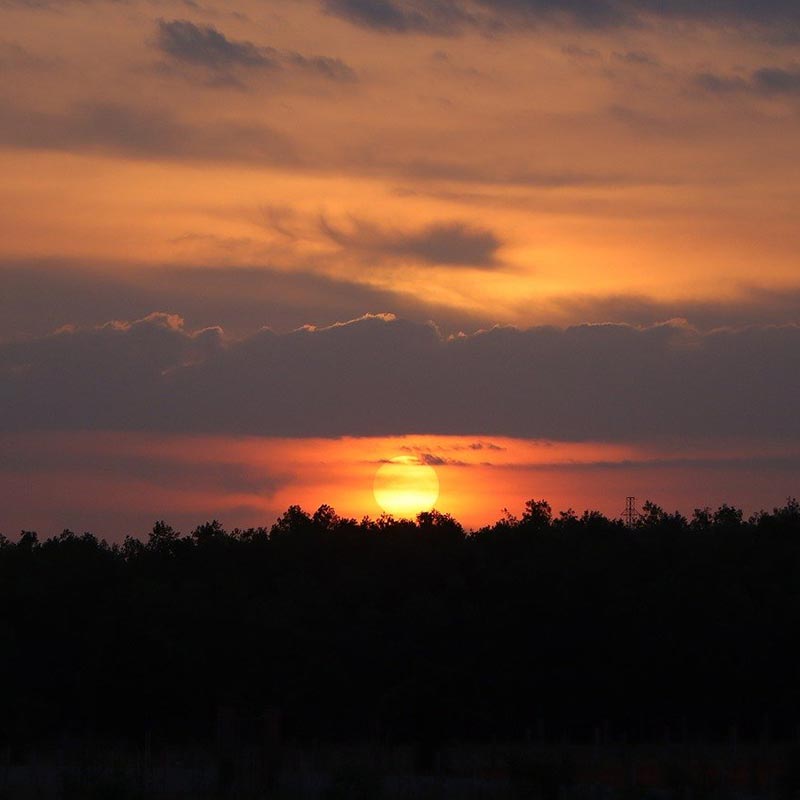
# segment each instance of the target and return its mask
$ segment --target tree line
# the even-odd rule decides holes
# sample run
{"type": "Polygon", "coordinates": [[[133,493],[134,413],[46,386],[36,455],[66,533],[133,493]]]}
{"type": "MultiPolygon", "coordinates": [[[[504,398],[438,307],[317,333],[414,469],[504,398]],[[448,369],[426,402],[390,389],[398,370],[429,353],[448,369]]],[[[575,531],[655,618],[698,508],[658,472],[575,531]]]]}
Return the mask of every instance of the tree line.
{"type": "Polygon", "coordinates": [[[689,519],[648,502],[632,527],[594,511],[553,513],[547,502],[530,500],[519,518],[509,513],[478,531],[466,531],[455,518],[432,510],[412,520],[343,518],[327,505],[310,514],[293,505],[270,527],[227,530],[215,520],[184,534],[158,521],[146,539],[129,537],[119,545],[69,531],[43,541],[31,530],[0,542],[0,737],[14,747],[97,737],[113,739],[213,740],[221,709],[238,719],[243,736],[257,736],[262,719],[279,720],[283,736],[294,741],[463,741],[536,737],[553,740],[586,741],[600,728],[612,739],[635,741],[725,737],[734,725],[740,738],[793,738],[800,730],[800,504],[792,498],[784,506],[746,518],[735,506],[696,510],[689,519]]]}

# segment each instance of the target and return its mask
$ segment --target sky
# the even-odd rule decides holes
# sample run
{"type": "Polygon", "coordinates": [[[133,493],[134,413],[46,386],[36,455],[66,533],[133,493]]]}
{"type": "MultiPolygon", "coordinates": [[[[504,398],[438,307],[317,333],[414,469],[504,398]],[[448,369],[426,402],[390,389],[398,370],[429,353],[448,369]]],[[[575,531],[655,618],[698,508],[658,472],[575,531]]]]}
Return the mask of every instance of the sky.
{"type": "Polygon", "coordinates": [[[351,517],[380,514],[372,489],[375,472],[391,458],[412,457],[436,470],[441,487],[437,507],[476,528],[543,496],[558,509],[596,508],[618,516],[629,494],[684,511],[729,501],[753,512],[796,495],[800,462],[800,264],[800,5],[784,0],[0,0],[0,532],[90,530],[116,541],[163,518],[187,529],[216,516],[229,526],[268,525],[291,504],[330,504],[351,517]]]}

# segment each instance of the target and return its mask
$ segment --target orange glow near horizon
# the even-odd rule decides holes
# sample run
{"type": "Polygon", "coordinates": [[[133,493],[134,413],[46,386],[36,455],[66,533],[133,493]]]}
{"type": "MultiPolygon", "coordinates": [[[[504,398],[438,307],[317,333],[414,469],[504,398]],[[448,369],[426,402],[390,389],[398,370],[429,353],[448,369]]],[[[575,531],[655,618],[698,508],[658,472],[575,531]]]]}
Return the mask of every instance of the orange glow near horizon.
{"type": "MultiPolygon", "coordinates": [[[[311,512],[326,503],[346,517],[378,516],[384,511],[375,499],[375,473],[398,452],[413,462],[433,464],[440,487],[435,509],[453,515],[469,529],[497,521],[506,508],[519,515],[527,499],[547,499],[555,510],[595,508],[613,517],[622,511],[625,495],[632,494],[690,514],[694,507],[732,501],[756,511],[756,497],[768,497],[777,506],[793,493],[795,472],[770,461],[800,456],[777,444],[739,443],[723,447],[698,444],[691,449],[668,446],[520,440],[501,437],[421,436],[324,439],[287,439],[209,436],[166,436],[108,433],[4,435],[0,440],[7,454],[20,453],[19,464],[33,458],[40,466],[31,474],[22,466],[0,470],[2,488],[0,530],[9,536],[19,529],[37,527],[44,535],[64,528],[87,529],[118,539],[125,534],[144,535],[154,519],[167,519],[185,530],[210,518],[218,518],[229,527],[268,526],[292,504],[311,512]]],[[[426,507],[434,491],[429,484],[415,501],[426,507]]]]}

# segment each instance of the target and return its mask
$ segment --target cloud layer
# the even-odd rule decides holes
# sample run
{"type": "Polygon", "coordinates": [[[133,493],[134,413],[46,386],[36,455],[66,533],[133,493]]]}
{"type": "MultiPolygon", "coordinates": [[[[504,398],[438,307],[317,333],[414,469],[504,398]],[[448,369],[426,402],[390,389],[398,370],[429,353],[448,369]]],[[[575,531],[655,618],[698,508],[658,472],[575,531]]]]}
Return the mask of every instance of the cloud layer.
{"type": "MultiPolygon", "coordinates": [[[[288,332],[312,321],[321,327],[362,315],[365,310],[381,309],[413,322],[424,323],[432,318],[445,334],[491,327],[498,319],[491,309],[452,307],[421,291],[417,294],[373,286],[345,276],[335,277],[304,271],[301,262],[288,271],[261,266],[207,266],[199,263],[136,269],[123,264],[86,264],[69,260],[47,261],[0,261],[0,339],[42,337],[63,326],[95,327],[110,319],[139,319],[147,316],[153,308],[172,308],[184,318],[189,329],[220,326],[233,338],[245,337],[266,326],[278,332],[288,332]]],[[[769,289],[744,284],[735,297],[713,300],[688,298],[669,300],[634,294],[564,294],[538,300],[521,297],[516,319],[535,320],[537,324],[615,323],[648,326],[675,318],[686,319],[692,326],[706,331],[723,327],[794,323],[800,316],[800,288],[793,286],[769,289]]],[[[361,264],[387,258],[386,254],[358,249],[361,264]]],[[[462,273],[444,265],[457,284],[462,273]]]]}
{"type": "Polygon", "coordinates": [[[113,102],[89,102],[75,104],[60,112],[41,112],[9,104],[0,107],[0,146],[73,152],[94,152],[121,155],[133,158],[192,160],[222,159],[237,162],[289,165],[297,162],[294,145],[282,134],[264,125],[213,121],[205,125],[193,125],[180,120],[169,108],[149,107],[133,107],[113,102]]]}
{"type": "Polygon", "coordinates": [[[602,29],[638,26],[652,18],[773,27],[799,25],[800,15],[797,4],[787,0],[697,0],[592,0],[456,0],[323,0],[323,7],[327,12],[361,26],[384,32],[399,33],[419,33],[431,35],[454,35],[472,27],[491,33],[535,26],[547,22],[589,29],[602,29]]]}
{"type": "Polygon", "coordinates": [[[569,328],[497,328],[469,336],[442,338],[433,327],[378,315],[320,329],[306,328],[282,336],[266,330],[242,340],[227,342],[218,328],[188,333],[175,315],[155,314],[133,323],[116,323],[89,330],[68,331],[38,339],[0,345],[0,426],[6,431],[36,429],[99,429],[229,433],[295,437],[418,433],[495,435],[572,440],[629,441],[688,437],[799,440],[800,424],[795,401],[800,393],[800,327],[794,325],[699,332],[679,322],[640,329],[624,325],[586,325],[569,328]]]}

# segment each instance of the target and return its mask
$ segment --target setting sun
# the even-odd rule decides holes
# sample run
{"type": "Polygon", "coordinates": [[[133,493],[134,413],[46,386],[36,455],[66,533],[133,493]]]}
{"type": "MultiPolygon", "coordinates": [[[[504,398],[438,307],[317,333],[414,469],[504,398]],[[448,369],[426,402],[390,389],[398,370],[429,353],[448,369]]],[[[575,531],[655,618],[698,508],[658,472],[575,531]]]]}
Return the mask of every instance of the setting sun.
{"type": "Polygon", "coordinates": [[[419,459],[413,456],[398,456],[381,465],[375,475],[373,489],[376,502],[387,513],[397,517],[412,518],[421,512],[431,510],[439,497],[439,481],[436,471],[432,466],[421,463],[419,459]]]}

